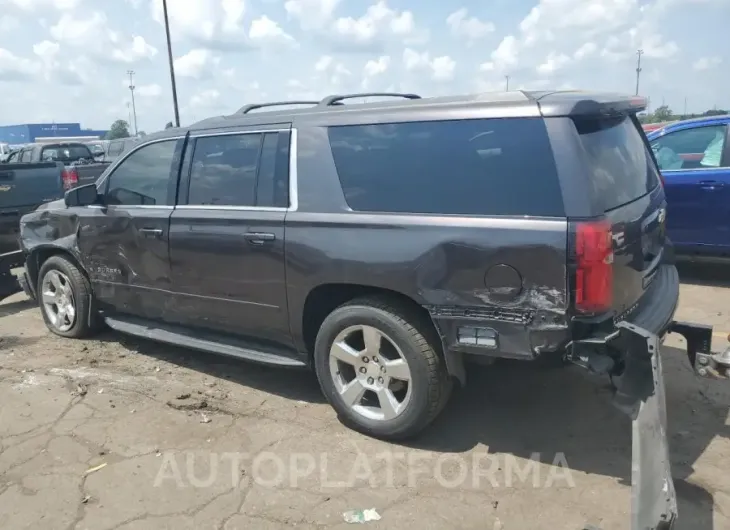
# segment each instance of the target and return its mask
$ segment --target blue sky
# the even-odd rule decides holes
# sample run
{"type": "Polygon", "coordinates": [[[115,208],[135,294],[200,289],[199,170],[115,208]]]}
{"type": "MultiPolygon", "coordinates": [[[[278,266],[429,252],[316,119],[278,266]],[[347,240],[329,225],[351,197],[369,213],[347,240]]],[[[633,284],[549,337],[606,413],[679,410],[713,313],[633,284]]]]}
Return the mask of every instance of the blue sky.
{"type": "MultiPolygon", "coordinates": [[[[689,112],[730,107],[730,51],[725,37],[730,14],[730,0],[386,0],[168,0],[182,124],[214,115],[230,113],[246,103],[285,99],[320,98],[329,93],[391,90],[415,92],[424,96],[502,90],[509,75],[511,88],[575,88],[633,92],[635,87],[636,49],[644,49],[641,91],[655,107],[663,101],[681,113],[686,99],[689,112]]],[[[162,128],[173,117],[164,28],[161,23],[161,0],[0,0],[0,124],[79,121],[86,127],[107,128],[115,118],[127,119],[129,98],[127,70],[134,69],[139,129],[149,132],[162,128]]]]}

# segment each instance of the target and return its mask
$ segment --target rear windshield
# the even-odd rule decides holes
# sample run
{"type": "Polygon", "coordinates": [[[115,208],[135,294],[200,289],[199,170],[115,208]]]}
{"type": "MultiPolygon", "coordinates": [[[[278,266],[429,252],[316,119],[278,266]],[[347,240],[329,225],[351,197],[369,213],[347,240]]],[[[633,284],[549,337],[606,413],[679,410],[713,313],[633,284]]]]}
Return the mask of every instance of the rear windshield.
{"type": "Polygon", "coordinates": [[[42,149],[41,158],[42,161],[49,161],[72,162],[84,158],[90,159],[92,156],[89,148],[85,145],[50,145],[52,146],[47,146],[42,149]]]}
{"type": "Polygon", "coordinates": [[[595,197],[602,198],[605,211],[611,210],[633,201],[647,194],[659,184],[657,171],[653,159],[646,146],[638,126],[630,116],[623,115],[619,117],[597,117],[575,118],[574,122],[588,163],[588,168],[595,197]]]}
{"type": "Polygon", "coordinates": [[[538,118],[517,118],[395,123],[330,127],[328,132],[334,160],[347,203],[352,210],[374,212],[473,215],[503,215],[564,217],[562,194],[544,121],[538,118]]]}

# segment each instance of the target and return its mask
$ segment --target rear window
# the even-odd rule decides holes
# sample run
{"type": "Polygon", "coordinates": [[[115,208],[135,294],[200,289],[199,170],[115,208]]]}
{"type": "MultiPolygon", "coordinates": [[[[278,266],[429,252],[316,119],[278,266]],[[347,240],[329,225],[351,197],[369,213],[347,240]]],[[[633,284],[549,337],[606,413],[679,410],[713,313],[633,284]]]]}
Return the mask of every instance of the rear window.
{"type": "Polygon", "coordinates": [[[347,203],[354,211],[376,212],[475,215],[499,215],[564,216],[562,195],[544,122],[538,118],[520,118],[396,123],[331,127],[328,132],[334,160],[347,203]]]}
{"type": "Polygon", "coordinates": [[[85,145],[64,145],[60,146],[48,146],[43,148],[41,154],[41,161],[49,161],[72,162],[84,158],[90,159],[92,157],[90,149],[85,145]]]}
{"type": "Polygon", "coordinates": [[[624,115],[619,117],[597,117],[575,118],[574,122],[585,154],[590,179],[595,197],[601,197],[605,211],[611,210],[633,201],[649,193],[659,183],[657,171],[639,128],[631,117],[624,115]]]}

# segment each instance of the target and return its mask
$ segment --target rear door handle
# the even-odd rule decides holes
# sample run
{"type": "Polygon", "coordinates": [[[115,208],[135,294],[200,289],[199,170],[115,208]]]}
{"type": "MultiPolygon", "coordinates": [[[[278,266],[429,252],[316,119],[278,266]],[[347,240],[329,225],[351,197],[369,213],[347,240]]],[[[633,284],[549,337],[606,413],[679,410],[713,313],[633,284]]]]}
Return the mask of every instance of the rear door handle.
{"type": "Polygon", "coordinates": [[[700,186],[701,189],[706,190],[711,190],[709,191],[715,190],[724,186],[724,183],[722,182],[711,180],[704,180],[706,181],[701,181],[699,182],[700,186]]]}
{"type": "Polygon", "coordinates": [[[142,234],[148,237],[161,237],[163,234],[163,230],[158,228],[142,228],[138,230],[142,234]]]}
{"type": "Polygon", "coordinates": [[[244,237],[249,243],[259,245],[269,242],[273,241],[277,238],[274,233],[248,232],[244,234],[244,237]]]}

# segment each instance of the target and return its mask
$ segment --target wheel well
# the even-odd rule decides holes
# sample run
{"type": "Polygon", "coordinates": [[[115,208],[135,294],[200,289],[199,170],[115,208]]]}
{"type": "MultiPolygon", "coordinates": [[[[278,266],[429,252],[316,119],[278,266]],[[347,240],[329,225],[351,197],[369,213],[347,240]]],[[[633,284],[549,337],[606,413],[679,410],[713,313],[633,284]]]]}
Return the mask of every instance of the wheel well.
{"type": "Polygon", "coordinates": [[[68,251],[61,248],[53,247],[46,248],[42,248],[33,252],[32,259],[27,260],[27,270],[32,288],[35,293],[38,281],[38,274],[44,263],[53,256],[60,255],[68,259],[88,278],[88,276],[85,270],[79,263],[77,259],[68,251]]]}
{"type": "Polygon", "coordinates": [[[325,284],[318,286],[309,293],[304,304],[302,328],[305,345],[309,354],[313,354],[316,337],[323,320],[336,308],[349,301],[359,298],[370,296],[377,296],[391,301],[398,305],[406,307],[409,311],[413,311],[431,326],[433,332],[438,336],[434,325],[427,310],[410,297],[398,292],[383,288],[354,284],[325,284]]]}

